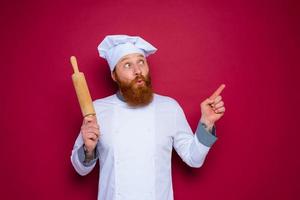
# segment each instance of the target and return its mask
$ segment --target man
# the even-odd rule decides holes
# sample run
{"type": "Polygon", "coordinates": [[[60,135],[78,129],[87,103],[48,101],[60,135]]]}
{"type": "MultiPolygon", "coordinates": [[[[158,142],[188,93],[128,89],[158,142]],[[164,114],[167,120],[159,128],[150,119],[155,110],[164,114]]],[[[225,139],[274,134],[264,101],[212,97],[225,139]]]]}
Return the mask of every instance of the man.
{"type": "Polygon", "coordinates": [[[224,115],[225,109],[224,104],[220,95],[225,86],[221,85],[213,95],[201,103],[201,109],[202,115],[195,134],[193,134],[182,109],[174,99],[156,94],[152,92],[150,73],[146,57],[155,52],[156,48],[141,38],[124,35],[112,35],[105,38],[98,47],[100,56],[106,59],[110,67],[112,79],[119,85],[119,91],[114,95],[94,101],[96,117],[91,116],[84,118],[80,133],[75,143],[71,158],[72,163],[76,171],[82,175],[88,174],[94,167],[98,158],[100,163],[100,175],[98,200],[173,200],[171,169],[171,156],[173,147],[185,163],[192,167],[201,167],[210,148],[216,140],[214,123],[224,115]]]}

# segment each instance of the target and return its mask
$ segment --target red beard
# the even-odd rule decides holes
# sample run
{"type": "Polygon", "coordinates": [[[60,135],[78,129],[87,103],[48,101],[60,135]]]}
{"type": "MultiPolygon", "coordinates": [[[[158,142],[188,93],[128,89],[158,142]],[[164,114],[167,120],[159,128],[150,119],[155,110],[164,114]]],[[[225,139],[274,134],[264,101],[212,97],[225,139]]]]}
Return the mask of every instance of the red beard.
{"type": "Polygon", "coordinates": [[[116,73],[115,74],[116,80],[119,86],[119,88],[124,99],[128,105],[135,107],[141,106],[145,106],[152,102],[153,96],[153,94],[151,82],[151,78],[149,74],[145,77],[141,75],[136,76],[134,80],[133,80],[129,83],[125,83],[120,81],[116,73]]]}

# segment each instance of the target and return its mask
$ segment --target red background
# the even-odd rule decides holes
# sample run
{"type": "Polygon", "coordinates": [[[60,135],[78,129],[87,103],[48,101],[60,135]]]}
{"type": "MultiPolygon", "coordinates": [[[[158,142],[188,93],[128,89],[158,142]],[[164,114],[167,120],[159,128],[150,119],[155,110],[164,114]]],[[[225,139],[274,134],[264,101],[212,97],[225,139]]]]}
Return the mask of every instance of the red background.
{"type": "Polygon", "coordinates": [[[176,200],[211,199],[300,199],[299,125],[299,68],[300,7],[298,1],[275,0],[237,1],[126,1],[49,1],[2,1],[0,7],[1,19],[1,57],[0,78],[1,133],[0,145],[1,157],[0,173],[1,179],[1,199],[96,199],[98,182],[98,168],[86,177],[80,177],[73,169],[70,160],[71,151],[81,125],[81,114],[71,80],[72,69],[68,59],[72,55],[77,56],[80,68],[86,75],[93,99],[101,98],[114,93],[116,88],[110,78],[109,70],[105,61],[98,57],[96,47],[106,34],[119,34],[140,35],[159,49],[156,54],[149,57],[155,92],[176,98],[182,106],[194,131],[200,116],[199,103],[207,97],[223,82],[227,86],[223,93],[227,111],[225,115],[217,124],[217,132],[219,139],[212,149],[202,169],[191,169],[184,164],[175,153],[173,159],[173,174],[174,194],[176,200]]]}

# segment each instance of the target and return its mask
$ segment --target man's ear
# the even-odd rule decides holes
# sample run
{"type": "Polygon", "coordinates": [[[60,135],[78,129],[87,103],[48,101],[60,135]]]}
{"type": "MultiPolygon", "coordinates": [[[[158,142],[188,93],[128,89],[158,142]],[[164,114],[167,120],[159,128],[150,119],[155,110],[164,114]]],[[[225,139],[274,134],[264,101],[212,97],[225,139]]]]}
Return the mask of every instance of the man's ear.
{"type": "Polygon", "coordinates": [[[117,72],[114,71],[112,72],[111,73],[111,78],[114,79],[112,80],[116,82],[116,77],[115,73],[117,72]]]}

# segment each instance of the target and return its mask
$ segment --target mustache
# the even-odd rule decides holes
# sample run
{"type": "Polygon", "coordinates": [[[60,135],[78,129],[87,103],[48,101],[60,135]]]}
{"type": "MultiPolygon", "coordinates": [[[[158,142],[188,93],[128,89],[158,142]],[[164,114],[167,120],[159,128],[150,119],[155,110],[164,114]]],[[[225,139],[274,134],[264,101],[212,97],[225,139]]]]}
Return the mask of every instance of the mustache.
{"type": "Polygon", "coordinates": [[[135,82],[141,80],[146,81],[146,78],[142,75],[137,75],[134,80],[135,82]]]}
{"type": "Polygon", "coordinates": [[[149,76],[146,77],[142,75],[136,75],[136,77],[128,84],[131,86],[132,86],[139,82],[140,81],[144,81],[142,82],[146,83],[147,86],[150,86],[151,85],[151,81],[149,80],[149,76]]]}

